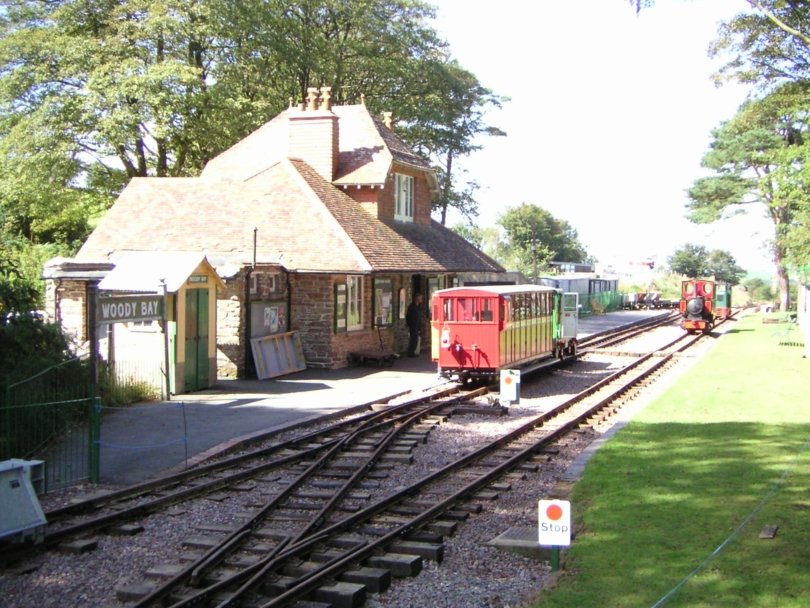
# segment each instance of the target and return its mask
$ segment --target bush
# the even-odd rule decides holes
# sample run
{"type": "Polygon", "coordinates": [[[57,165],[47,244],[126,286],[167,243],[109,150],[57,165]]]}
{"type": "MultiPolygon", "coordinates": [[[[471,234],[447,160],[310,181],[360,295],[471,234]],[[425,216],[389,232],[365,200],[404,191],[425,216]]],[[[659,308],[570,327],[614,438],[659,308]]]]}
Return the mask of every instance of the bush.
{"type": "Polygon", "coordinates": [[[105,406],[116,406],[127,405],[138,402],[152,401],[160,398],[160,390],[148,382],[127,375],[117,374],[114,367],[102,362],[98,371],[99,378],[98,387],[101,400],[105,406]]]}
{"type": "MultiPolygon", "coordinates": [[[[6,381],[11,383],[29,378],[42,372],[50,367],[66,363],[75,357],[70,348],[70,342],[59,325],[44,322],[37,314],[10,313],[0,323],[0,369],[4,370],[6,381]]],[[[75,377],[77,370],[73,368],[69,373],[75,377]]]]}

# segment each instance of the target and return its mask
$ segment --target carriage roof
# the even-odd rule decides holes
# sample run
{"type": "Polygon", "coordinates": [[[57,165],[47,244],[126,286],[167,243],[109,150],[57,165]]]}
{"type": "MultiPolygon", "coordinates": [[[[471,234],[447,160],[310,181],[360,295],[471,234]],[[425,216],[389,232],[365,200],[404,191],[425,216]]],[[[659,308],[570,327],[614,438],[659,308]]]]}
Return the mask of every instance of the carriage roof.
{"type": "Polygon", "coordinates": [[[553,287],[538,285],[494,285],[472,286],[464,286],[439,290],[434,292],[434,296],[448,297],[457,296],[510,296],[518,294],[531,293],[540,293],[561,292],[561,290],[553,287]]]}

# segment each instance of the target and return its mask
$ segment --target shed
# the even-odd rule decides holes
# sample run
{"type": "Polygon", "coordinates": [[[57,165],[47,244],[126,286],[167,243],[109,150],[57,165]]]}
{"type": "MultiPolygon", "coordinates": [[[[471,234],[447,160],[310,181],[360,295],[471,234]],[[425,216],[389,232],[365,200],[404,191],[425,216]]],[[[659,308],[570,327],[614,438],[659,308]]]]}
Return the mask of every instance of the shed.
{"type": "Polygon", "coordinates": [[[95,317],[100,328],[97,334],[99,342],[106,341],[106,358],[110,363],[135,362],[139,365],[152,366],[161,376],[167,359],[170,371],[168,392],[177,394],[210,387],[216,382],[216,348],[217,340],[216,305],[217,291],[225,285],[202,252],[119,252],[113,259],[115,266],[98,284],[98,304],[95,317]],[[116,301],[139,304],[129,308],[118,306],[119,314],[107,314],[116,301]],[[156,312],[149,304],[148,295],[162,299],[162,310],[156,312]]]}

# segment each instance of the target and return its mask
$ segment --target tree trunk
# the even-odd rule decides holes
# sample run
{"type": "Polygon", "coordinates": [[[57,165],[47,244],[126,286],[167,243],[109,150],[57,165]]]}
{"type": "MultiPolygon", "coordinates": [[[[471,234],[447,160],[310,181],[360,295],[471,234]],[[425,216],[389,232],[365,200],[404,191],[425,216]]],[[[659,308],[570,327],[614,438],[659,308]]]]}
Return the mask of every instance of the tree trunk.
{"type": "Polygon", "coordinates": [[[787,270],[781,260],[777,265],[777,276],[780,299],[780,311],[788,311],[790,306],[789,277],[787,270]]]}

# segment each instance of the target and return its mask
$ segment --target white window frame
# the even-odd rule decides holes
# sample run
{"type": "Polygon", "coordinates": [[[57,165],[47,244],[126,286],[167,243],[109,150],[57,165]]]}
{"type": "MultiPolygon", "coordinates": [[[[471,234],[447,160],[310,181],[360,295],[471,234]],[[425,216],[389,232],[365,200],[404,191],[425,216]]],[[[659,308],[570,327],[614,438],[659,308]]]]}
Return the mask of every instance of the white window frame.
{"type": "Polygon", "coordinates": [[[397,173],[393,176],[395,177],[394,184],[395,212],[394,216],[396,220],[412,222],[414,217],[414,180],[413,176],[397,173]]]}
{"type": "Polygon", "coordinates": [[[346,280],[347,290],[347,331],[359,330],[363,328],[363,276],[348,276],[346,280]]]}

